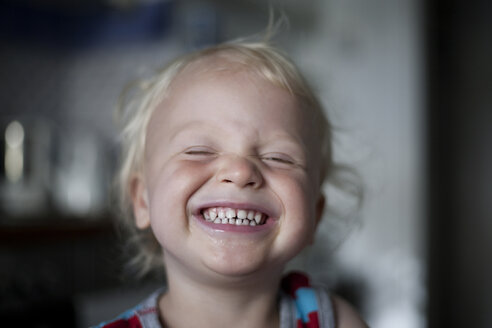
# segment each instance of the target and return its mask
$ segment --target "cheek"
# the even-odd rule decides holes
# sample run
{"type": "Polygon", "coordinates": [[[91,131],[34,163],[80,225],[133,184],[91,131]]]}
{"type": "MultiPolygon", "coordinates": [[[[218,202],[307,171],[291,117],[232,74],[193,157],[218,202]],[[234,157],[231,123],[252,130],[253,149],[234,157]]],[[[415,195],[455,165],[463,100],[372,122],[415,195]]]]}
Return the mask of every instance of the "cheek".
{"type": "Polygon", "coordinates": [[[314,232],[315,224],[315,208],[316,198],[313,193],[310,181],[307,176],[301,176],[299,177],[292,177],[281,179],[280,178],[276,187],[278,197],[280,198],[284,208],[285,214],[284,222],[286,229],[284,229],[284,233],[289,234],[289,238],[293,238],[293,240],[310,240],[311,236],[314,232]]]}
{"type": "Polygon", "coordinates": [[[167,239],[172,238],[177,231],[182,230],[188,230],[188,221],[187,204],[190,197],[207,179],[207,170],[203,168],[198,168],[192,162],[184,165],[176,163],[168,165],[162,168],[159,173],[148,177],[151,182],[151,186],[149,189],[149,201],[151,225],[155,235],[162,244],[167,239]]]}

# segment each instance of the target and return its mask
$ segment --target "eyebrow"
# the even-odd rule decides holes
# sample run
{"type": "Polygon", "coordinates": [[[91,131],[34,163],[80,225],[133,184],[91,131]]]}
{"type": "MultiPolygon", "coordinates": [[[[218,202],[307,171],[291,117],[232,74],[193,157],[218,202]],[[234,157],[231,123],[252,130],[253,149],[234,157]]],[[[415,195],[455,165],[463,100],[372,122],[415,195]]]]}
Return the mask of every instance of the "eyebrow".
{"type": "Polygon", "coordinates": [[[297,145],[301,145],[302,150],[307,150],[307,145],[303,140],[302,138],[297,136],[293,134],[285,133],[279,133],[281,134],[277,134],[272,137],[268,139],[268,142],[277,142],[286,143],[297,147],[297,145]]]}
{"type": "Polygon", "coordinates": [[[203,128],[204,125],[198,120],[193,120],[195,121],[190,121],[183,124],[177,126],[172,129],[174,130],[171,134],[169,141],[173,141],[175,139],[181,134],[185,132],[194,126],[198,126],[202,128],[203,128]]]}

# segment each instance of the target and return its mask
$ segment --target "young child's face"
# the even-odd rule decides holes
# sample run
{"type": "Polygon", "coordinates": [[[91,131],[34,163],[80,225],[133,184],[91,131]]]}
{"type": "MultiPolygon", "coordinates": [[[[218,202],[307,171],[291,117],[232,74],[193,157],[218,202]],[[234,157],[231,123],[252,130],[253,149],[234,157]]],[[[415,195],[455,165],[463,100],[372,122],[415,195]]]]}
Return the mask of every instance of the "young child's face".
{"type": "Polygon", "coordinates": [[[157,108],[151,117],[147,133],[143,175],[134,181],[132,190],[137,226],[141,228],[151,227],[155,236],[163,248],[167,271],[179,270],[198,279],[213,276],[235,276],[279,270],[306,245],[311,242],[324,203],[319,190],[319,140],[307,120],[305,110],[299,108],[296,99],[286,91],[248,73],[195,73],[187,72],[178,77],[173,83],[168,97],[157,108]]]}

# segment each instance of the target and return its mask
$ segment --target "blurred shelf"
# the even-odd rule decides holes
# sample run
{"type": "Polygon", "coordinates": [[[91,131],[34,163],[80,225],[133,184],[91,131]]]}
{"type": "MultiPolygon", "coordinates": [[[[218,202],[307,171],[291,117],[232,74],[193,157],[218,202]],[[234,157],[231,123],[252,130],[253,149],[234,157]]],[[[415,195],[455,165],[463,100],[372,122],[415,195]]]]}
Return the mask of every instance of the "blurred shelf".
{"type": "Polygon", "coordinates": [[[0,246],[10,245],[15,246],[23,244],[55,243],[77,239],[94,237],[103,234],[110,234],[114,233],[114,226],[112,218],[109,214],[94,218],[86,218],[57,216],[32,218],[0,218],[0,246]]]}

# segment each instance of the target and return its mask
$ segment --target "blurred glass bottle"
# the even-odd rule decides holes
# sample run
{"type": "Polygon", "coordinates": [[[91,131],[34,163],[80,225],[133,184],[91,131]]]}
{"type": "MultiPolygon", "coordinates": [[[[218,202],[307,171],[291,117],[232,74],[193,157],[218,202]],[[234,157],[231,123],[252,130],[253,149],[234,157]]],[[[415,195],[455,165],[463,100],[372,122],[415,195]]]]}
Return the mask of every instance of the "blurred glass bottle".
{"type": "Polygon", "coordinates": [[[50,124],[43,119],[27,118],[18,118],[2,121],[1,128],[1,173],[0,192],[2,212],[8,217],[29,217],[42,215],[49,207],[49,186],[51,174],[51,164],[50,157],[52,149],[52,136],[50,124]]]}
{"type": "Polygon", "coordinates": [[[111,158],[106,141],[88,126],[75,125],[60,132],[63,136],[57,139],[57,156],[52,193],[54,203],[58,212],[65,216],[85,218],[100,218],[108,208],[108,198],[110,182],[110,163],[111,158]]]}

